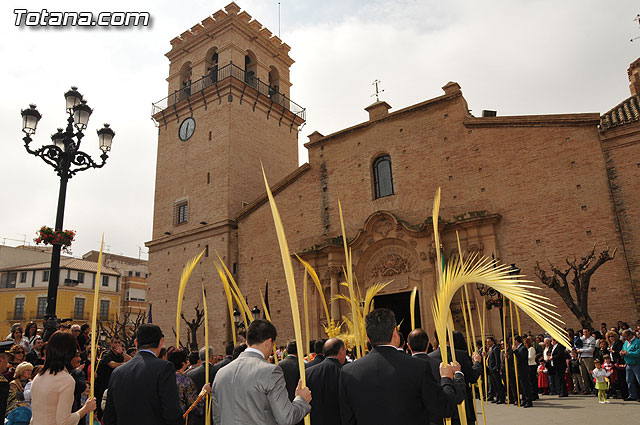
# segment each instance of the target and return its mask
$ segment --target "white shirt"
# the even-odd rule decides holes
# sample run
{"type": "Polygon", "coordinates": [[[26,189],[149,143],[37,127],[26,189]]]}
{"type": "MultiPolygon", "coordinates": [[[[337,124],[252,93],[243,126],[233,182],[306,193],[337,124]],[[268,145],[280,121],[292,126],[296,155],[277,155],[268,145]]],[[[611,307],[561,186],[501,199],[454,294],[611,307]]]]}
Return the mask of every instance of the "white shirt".
{"type": "Polygon", "coordinates": [[[250,347],[249,347],[245,349],[245,352],[250,352],[259,353],[262,358],[266,360],[264,353],[263,354],[260,350],[250,347]]]}

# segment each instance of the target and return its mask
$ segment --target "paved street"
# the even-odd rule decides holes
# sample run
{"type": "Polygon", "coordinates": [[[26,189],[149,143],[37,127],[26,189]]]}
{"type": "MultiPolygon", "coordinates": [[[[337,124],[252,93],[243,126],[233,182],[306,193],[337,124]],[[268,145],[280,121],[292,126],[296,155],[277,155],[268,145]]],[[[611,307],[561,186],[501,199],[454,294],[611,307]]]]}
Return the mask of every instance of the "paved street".
{"type": "MultiPolygon", "coordinates": [[[[485,404],[487,418],[486,425],[518,425],[541,424],[553,425],[560,424],[576,424],[580,423],[620,425],[635,425],[640,424],[640,403],[611,399],[609,404],[599,404],[595,396],[571,396],[567,398],[559,398],[555,396],[541,396],[540,400],[533,403],[535,407],[526,409],[503,405],[497,405],[490,403],[485,404]]],[[[483,425],[480,402],[477,402],[479,425],[483,425]]]]}

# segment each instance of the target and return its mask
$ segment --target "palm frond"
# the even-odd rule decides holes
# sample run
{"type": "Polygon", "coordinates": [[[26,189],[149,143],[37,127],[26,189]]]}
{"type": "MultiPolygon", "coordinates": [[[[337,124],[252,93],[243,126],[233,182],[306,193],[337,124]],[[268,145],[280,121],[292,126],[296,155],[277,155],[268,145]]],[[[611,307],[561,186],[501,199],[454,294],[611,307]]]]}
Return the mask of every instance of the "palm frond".
{"type": "Polygon", "coordinates": [[[325,312],[328,322],[330,319],[330,315],[327,303],[323,292],[321,283],[319,278],[316,272],[312,266],[307,262],[294,253],[295,257],[304,265],[306,271],[309,275],[315,286],[317,290],[325,312]]]}
{"type": "Polygon", "coordinates": [[[204,249],[200,254],[188,261],[183,269],[179,286],[177,309],[176,322],[176,347],[180,347],[180,317],[182,310],[182,306],[184,295],[185,290],[190,276],[195,267],[205,251],[204,249]]]}
{"type": "MultiPolygon", "coordinates": [[[[273,218],[283,264],[288,290],[291,307],[294,330],[295,337],[297,341],[303,341],[300,316],[293,268],[289,249],[280,215],[276,205],[275,200],[271,191],[263,167],[262,171],[266,190],[273,218]]],[[[306,379],[302,344],[298,344],[297,349],[298,353],[298,365],[303,388],[306,385],[306,379]]],[[[307,414],[304,419],[306,425],[310,425],[310,418],[307,414]]]]}
{"type": "Polygon", "coordinates": [[[230,322],[232,327],[232,334],[234,345],[237,345],[237,339],[235,326],[235,322],[233,314],[233,302],[231,290],[225,274],[221,267],[214,260],[214,264],[216,268],[224,288],[225,294],[227,301],[228,310],[230,318],[230,322]]]}
{"type": "MultiPolygon", "coordinates": [[[[528,284],[532,281],[527,280],[521,275],[512,275],[509,266],[500,264],[495,260],[480,256],[476,253],[463,257],[458,237],[459,258],[453,259],[446,264],[446,269],[441,272],[438,265],[439,279],[432,307],[436,330],[439,339],[443,342],[446,335],[450,314],[450,306],[454,295],[458,290],[466,285],[479,283],[491,287],[510,299],[555,339],[564,345],[569,344],[567,335],[563,328],[563,323],[559,314],[553,310],[555,306],[545,296],[532,292],[541,288],[528,284]]],[[[436,244],[437,260],[436,264],[440,264],[439,236],[437,227],[440,202],[440,189],[438,189],[434,203],[433,215],[434,237],[436,244]]]]}
{"type": "Polygon", "coordinates": [[[414,330],[415,328],[415,304],[417,292],[417,286],[414,286],[414,287],[411,293],[410,302],[410,311],[411,325],[411,329],[414,330]]]}

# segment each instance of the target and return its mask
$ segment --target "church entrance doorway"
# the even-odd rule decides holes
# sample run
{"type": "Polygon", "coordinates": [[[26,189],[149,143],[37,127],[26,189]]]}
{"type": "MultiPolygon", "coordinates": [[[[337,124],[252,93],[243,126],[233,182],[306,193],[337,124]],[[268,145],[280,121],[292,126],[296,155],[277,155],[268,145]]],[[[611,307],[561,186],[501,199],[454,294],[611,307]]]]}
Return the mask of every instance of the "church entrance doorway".
{"type": "MultiPolygon", "coordinates": [[[[400,324],[400,330],[406,339],[411,330],[410,301],[411,291],[408,291],[391,294],[379,295],[374,298],[374,308],[386,308],[392,310],[395,315],[397,324],[400,324]]],[[[419,298],[417,295],[415,306],[415,323],[416,327],[421,327],[420,309],[419,302],[419,298]]]]}

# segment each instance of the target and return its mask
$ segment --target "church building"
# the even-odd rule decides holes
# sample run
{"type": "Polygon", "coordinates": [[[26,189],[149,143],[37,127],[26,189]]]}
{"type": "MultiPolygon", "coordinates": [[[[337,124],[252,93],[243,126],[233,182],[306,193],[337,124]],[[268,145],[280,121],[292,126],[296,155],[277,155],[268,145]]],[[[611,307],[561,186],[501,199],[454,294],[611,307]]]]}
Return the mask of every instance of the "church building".
{"type": "MultiPolygon", "coordinates": [[[[305,146],[310,161],[298,166],[298,133],[307,111],[290,98],[290,47],[233,2],[171,40],[167,98],[153,104],[153,118],[159,129],[152,241],[146,242],[149,249],[149,299],[153,306],[153,321],[162,327],[169,345],[173,345],[178,286],[185,263],[205,250],[188,284],[182,309],[188,319],[197,303],[201,306],[201,285],[207,289],[210,337],[218,351],[232,336],[225,294],[213,263],[219,254],[234,276],[250,307],[262,308],[260,297],[267,280],[270,311],[281,343],[293,337],[293,324],[281,258],[261,172],[262,163],[281,215],[290,249],[311,264],[319,275],[327,302],[346,290],[342,286],[344,261],[338,203],[342,204],[348,245],[352,251],[354,272],[362,293],[375,282],[391,282],[375,300],[375,306],[393,308],[405,334],[409,326],[409,299],[412,288],[418,287],[418,324],[433,336],[431,302],[436,283],[435,246],[431,221],[433,198],[439,186],[442,191],[439,229],[446,258],[457,255],[456,233],[466,254],[475,252],[516,266],[550,298],[570,328],[580,324],[556,292],[543,286],[533,274],[536,261],[546,268],[550,262],[562,268],[567,257],[583,257],[593,249],[617,248],[616,256],[593,275],[590,290],[590,313],[595,323],[636,322],[640,306],[640,166],[640,59],[630,66],[631,96],[607,113],[510,116],[472,116],[458,82],[444,84],[441,96],[395,110],[382,100],[365,107],[369,120],[331,134],[313,132],[305,146]]],[[[327,319],[314,285],[308,286],[311,338],[323,337],[322,323],[327,319]]],[[[487,335],[501,336],[498,308],[487,310],[487,335]]],[[[339,321],[350,309],[342,300],[330,302],[330,316],[339,321]]],[[[298,296],[301,301],[304,268],[294,259],[298,296]]],[[[481,304],[495,297],[472,287],[469,295],[481,304]]],[[[522,316],[522,331],[540,332],[539,326],[522,316]]],[[[451,306],[458,326],[464,328],[458,301],[451,306]]]]}

